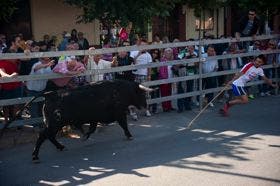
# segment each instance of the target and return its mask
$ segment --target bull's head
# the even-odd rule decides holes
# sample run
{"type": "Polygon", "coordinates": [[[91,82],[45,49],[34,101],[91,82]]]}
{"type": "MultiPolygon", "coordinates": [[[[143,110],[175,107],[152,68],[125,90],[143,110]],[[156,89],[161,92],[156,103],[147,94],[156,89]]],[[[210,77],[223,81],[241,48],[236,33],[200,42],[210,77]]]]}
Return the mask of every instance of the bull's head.
{"type": "Polygon", "coordinates": [[[148,107],[147,106],[146,97],[147,93],[154,91],[153,89],[149,88],[139,84],[138,86],[137,97],[137,104],[134,105],[139,109],[144,108],[148,107]]]}
{"type": "Polygon", "coordinates": [[[139,88],[147,92],[151,92],[155,90],[144,86],[140,84],[139,83],[139,88]]]}

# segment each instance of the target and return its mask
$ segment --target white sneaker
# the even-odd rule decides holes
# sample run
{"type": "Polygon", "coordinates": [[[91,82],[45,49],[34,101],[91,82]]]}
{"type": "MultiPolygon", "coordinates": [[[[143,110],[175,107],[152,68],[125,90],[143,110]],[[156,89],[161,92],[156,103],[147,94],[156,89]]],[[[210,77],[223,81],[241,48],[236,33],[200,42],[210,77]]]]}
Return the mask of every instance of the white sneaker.
{"type": "Polygon", "coordinates": [[[266,93],[262,92],[260,93],[261,97],[264,97],[266,95],[264,94],[266,93]]]}
{"type": "Polygon", "coordinates": [[[214,105],[212,102],[210,103],[209,104],[210,107],[214,107],[214,105]]]}
{"type": "Polygon", "coordinates": [[[195,102],[194,103],[195,106],[199,106],[199,102],[197,101],[195,102]]]}
{"type": "Polygon", "coordinates": [[[137,121],[138,119],[138,117],[136,113],[130,113],[131,116],[133,120],[137,121]]]}
{"type": "Polygon", "coordinates": [[[267,96],[271,96],[271,93],[269,91],[264,94],[267,96]]]}
{"type": "Polygon", "coordinates": [[[225,93],[224,97],[227,99],[231,98],[229,97],[231,96],[227,93],[225,93]]]}
{"type": "Polygon", "coordinates": [[[151,116],[151,114],[149,110],[146,110],[146,116],[149,117],[151,116]]]}

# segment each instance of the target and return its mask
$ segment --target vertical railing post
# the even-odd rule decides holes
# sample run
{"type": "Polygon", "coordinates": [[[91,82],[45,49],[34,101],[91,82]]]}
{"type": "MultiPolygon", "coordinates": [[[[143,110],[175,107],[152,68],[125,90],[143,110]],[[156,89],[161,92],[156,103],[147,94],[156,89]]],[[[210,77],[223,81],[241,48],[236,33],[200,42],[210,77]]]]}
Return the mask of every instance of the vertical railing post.
{"type": "Polygon", "coordinates": [[[200,17],[199,32],[199,93],[200,91],[199,100],[199,104],[200,110],[202,110],[203,102],[202,86],[202,46],[201,39],[202,41],[201,36],[201,32],[202,28],[201,30],[202,14],[202,10],[200,13],[200,17]]]}

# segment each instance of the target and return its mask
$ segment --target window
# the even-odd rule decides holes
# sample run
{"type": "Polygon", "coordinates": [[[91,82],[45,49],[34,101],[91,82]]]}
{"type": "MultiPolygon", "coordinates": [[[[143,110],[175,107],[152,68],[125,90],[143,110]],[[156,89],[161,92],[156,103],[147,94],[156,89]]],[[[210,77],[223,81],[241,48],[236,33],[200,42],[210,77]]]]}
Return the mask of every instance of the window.
{"type": "MultiPolygon", "coordinates": [[[[204,30],[213,30],[214,26],[214,10],[204,10],[202,14],[202,18],[201,29],[204,30]]],[[[196,25],[196,30],[199,30],[200,20],[200,18],[196,17],[195,23],[196,25]]]]}

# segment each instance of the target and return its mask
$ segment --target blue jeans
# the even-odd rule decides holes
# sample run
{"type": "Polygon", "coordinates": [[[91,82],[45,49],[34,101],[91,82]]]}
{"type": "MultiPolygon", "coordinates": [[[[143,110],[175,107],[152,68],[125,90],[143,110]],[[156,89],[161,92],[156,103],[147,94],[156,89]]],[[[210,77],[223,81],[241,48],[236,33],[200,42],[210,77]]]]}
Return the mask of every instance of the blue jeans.
{"type": "MultiPolygon", "coordinates": [[[[183,111],[185,107],[185,110],[189,110],[190,108],[189,98],[179,98],[177,101],[178,112],[179,111],[183,111]]],[[[178,94],[180,94],[185,93],[184,89],[182,85],[182,82],[179,82],[177,88],[178,94]]]]}
{"type": "MultiPolygon", "coordinates": [[[[204,89],[216,88],[217,86],[216,77],[207,77],[209,78],[204,78],[203,81],[203,85],[204,89]]],[[[208,102],[209,102],[213,99],[214,95],[213,93],[209,93],[204,96],[207,98],[208,102]]]]}

